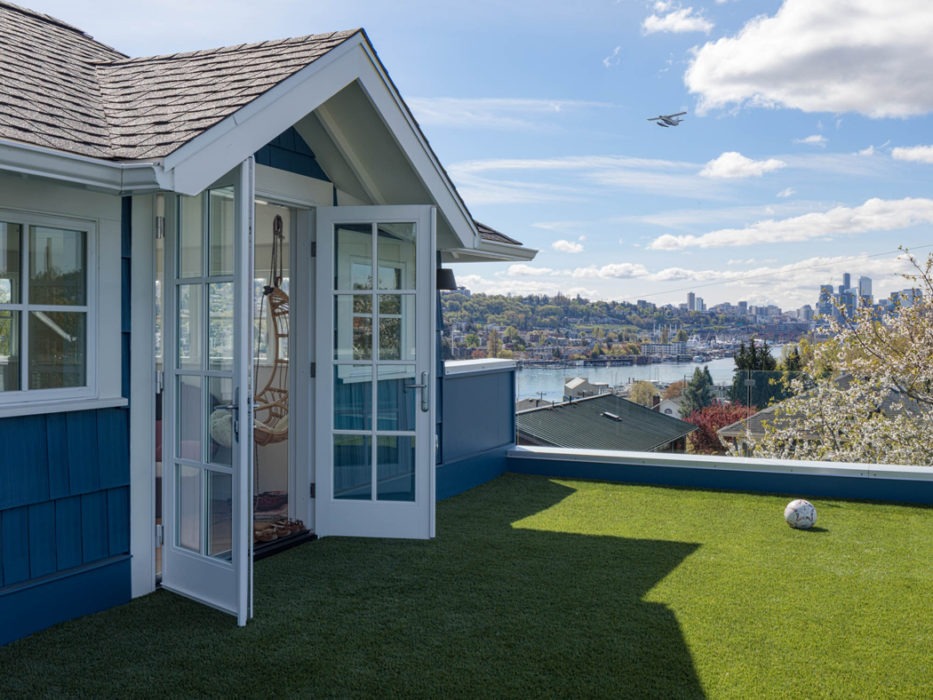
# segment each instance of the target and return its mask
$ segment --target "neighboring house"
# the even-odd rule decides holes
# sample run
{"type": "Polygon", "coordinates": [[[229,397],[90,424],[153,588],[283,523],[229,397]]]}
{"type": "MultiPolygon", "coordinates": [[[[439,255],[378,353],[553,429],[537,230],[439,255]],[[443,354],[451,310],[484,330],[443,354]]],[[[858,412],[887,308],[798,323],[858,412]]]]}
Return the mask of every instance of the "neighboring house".
{"type": "Polygon", "coordinates": [[[605,383],[589,383],[588,378],[580,377],[573,377],[565,381],[564,388],[564,399],[575,399],[609,393],[610,391],[609,385],[605,383]]]}
{"type": "Polygon", "coordinates": [[[58,20],[0,1],[0,642],[152,592],[159,576],[162,586],[233,614],[242,626],[252,615],[252,555],[255,539],[287,534],[293,527],[319,535],[433,537],[439,374],[435,273],[442,261],[530,260],[536,252],[474,221],[361,29],[150,58],[129,58],[58,20]],[[278,300],[274,329],[261,313],[260,277],[278,300]],[[275,515],[260,523],[260,509],[275,515]]]}
{"type": "Polygon", "coordinates": [[[613,394],[603,395],[517,412],[518,444],[589,449],[622,450],[661,452],[686,452],[686,435],[696,430],[695,426],[675,418],[669,417],[613,394]]]}
{"type": "Polygon", "coordinates": [[[656,410],[664,415],[681,418],[681,411],[683,399],[680,395],[679,397],[662,399],[656,410]]]}

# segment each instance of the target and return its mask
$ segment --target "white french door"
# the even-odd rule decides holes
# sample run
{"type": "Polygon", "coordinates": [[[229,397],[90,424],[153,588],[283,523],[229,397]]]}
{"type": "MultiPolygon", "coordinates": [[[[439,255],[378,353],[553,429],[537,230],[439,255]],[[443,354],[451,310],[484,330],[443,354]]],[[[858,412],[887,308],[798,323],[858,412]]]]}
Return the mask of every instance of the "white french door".
{"type": "Polygon", "coordinates": [[[164,532],[162,586],[235,615],[241,626],[252,616],[252,497],[251,334],[253,195],[253,165],[251,159],[239,167],[235,181],[191,197],[178,197],[177,225],[166,239],[165,340],[165,390],[163,408],[163,489],[164,532]]]}
{"type": "Polygon", "coordinates": [[[434,537],[435,483],[434,399],[435,327],[435,210],[429,206],[324,207],[316,210],[317,254],[316,332],[317,382],[315,446],[316,480],[315,531],[319,536],[334,535],[415,538],[434,537]]]}

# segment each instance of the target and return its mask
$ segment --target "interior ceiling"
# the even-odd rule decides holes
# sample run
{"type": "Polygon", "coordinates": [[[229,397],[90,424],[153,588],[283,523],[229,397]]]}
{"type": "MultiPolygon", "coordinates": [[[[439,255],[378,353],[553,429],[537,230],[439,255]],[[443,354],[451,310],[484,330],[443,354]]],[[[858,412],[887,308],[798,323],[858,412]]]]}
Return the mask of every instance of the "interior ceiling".
{"type": "MultiPolygon", "coordinates": [[[[337,188],[366,204],[425,204],[436,205],[424,183],[358,83],[353,83],[335,95],[317,110],[294,126],[314,153],[319,163],[337,188]]],[[[437,222],[437,246],[439,250],[463,247],[443,213],[439,208],[437,222]]]]}

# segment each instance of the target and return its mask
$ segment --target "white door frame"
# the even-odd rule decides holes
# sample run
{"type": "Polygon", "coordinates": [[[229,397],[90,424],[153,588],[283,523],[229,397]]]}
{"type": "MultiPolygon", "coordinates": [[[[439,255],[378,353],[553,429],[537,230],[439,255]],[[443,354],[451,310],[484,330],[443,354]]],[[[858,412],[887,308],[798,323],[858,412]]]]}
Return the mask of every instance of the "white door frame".
{"type": "MultiPolygon", "coordinates": [[[[176,230],[166,245],[167,268],[164,311],[166,392],[163,407],[163,511],[165,535],[162,556],[163,566],[162,585],[167,589],[233,614],[241,627],[252,617],[253,603],[252,527],[253,441],[252,397],[254,390],[252,379],[252,322],[254,199],[255,179],[253,159],[249,157],[232,175],[235,194],[234,255],[232,274],[219,278],[233,281],[233,343],[232,374],[233,398],[229,406],[232,420],[231,467],[207,469],[208,463],[201,463],[206,447],[202,445],[199,455],[182,454],[181,441],[175,437],[177,402],[175,397],[178,378],[182,375],[176,360],[175,246],[181,232],[176,230]],[[208,476],[230,474],[231,525],[229,557],[196,552],[189,542],[187,547],[181,546],[177,533],[181,521],[176,511],[175,466],[186,462],[190,472],[198,470],[200,489],[196,502],[201,542],[210,524],[206,517],[211,511],[206,505],[208,476]]],[[[205,414],[206,398],[201,398],[199,441],[211,440],[209,421],[205,414]]],[[[202,325],[210,322],[207,301],[202,299],[202,325]]],[[[204,359],[193,376],[211,376],[204,359]]],[[[201,350],[202,359],[208,355],[207,333],[199,336],[204,346],[201,350]]],[[[203,277],[192,280],[206,291],[210,283],[203,277]]],[[[208,257],[207,246],[202,244],[202,256],[208,257]]],[[[227,409],[219,405],[214,411],[227,409]]]]}
{"type": "MultiPolygon", "coordinates": [[[[435,533],[435,345],[435,210],[431,205],[395,206],[321,207],[316,210],[317,276],[315,307],[316,345],[315,449],[316,495],[314,529],[319,536],[335,535],[414,538],[432,538],[435,533]],[[340,297],[346,298],[351,289],[335,290],[335,260],[334,227],[340,224],[415,223],[415,283],[413,308],[399,313],[415,312],[410,324],[415,358],[403,358],[394,364],[380,362],[378,341],[372,341],[372,372],[378,367],[395,367],[401,375],[408,374],[402,395],[413,410],[414,430],[382,429],[379,424],[377,388],[363,390],[369,397],[373,414],[369,429],[335,429],[335,374],[342,366],[346,372],[359,369],[365,374],[367,360],[361,360],[364,366],[350,366],[335,357],[335,304],[340,297]],[[409,437],[414,443],[414,500],[379,500],[378,455],[381,436],[391,445],[395,437],[399,453],[409,437]],[[371,455],[369,495],[350,498],[334,498],[334,435],[344,438],[360,437],[361,449],[371,455]]],[[[373,290],[371,307],[378,308],[380,296],[373,290]]],[[[378,328],[379,314],[373,316],[373,329],[378,328]]],[[[379,237],[373,237],[373,251],[379,237]]],[[[403,317],[399,324],[406,329],[403,317]]]]}

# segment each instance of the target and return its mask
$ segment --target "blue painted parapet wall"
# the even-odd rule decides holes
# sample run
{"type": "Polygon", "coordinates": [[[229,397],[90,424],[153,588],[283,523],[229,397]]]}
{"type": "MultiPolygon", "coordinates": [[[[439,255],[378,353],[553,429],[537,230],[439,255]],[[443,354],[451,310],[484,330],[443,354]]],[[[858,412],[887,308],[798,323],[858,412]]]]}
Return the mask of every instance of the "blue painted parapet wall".
{"type": "Polygon", "coordinates": [[[436,476],[436,492],[438,500],[450,497],[486,482],[504,473],[506,469],[506,452],[515,445],[515,363],[509,360],[493,360],[447,361],[441,384],[441,395],[438,461],[436,476]]]}
{"type": "Polygon", "coordinates": [[[507,471],[560,478],[577,478],[622,483],[716,490],[778,494],[799,497],[818,497],[933,505],[933,467],[876,465],[683,455],[655,455],[649,453],[529,447],[517,447],[507,452],[507,471]]]}
{"type": "Polygon", "coordinates": [[[122,407],[96,410],[5,418],[0,421],[0,645],[61,621],[111,607],[130,600],[128,410],[122,407]]]}

